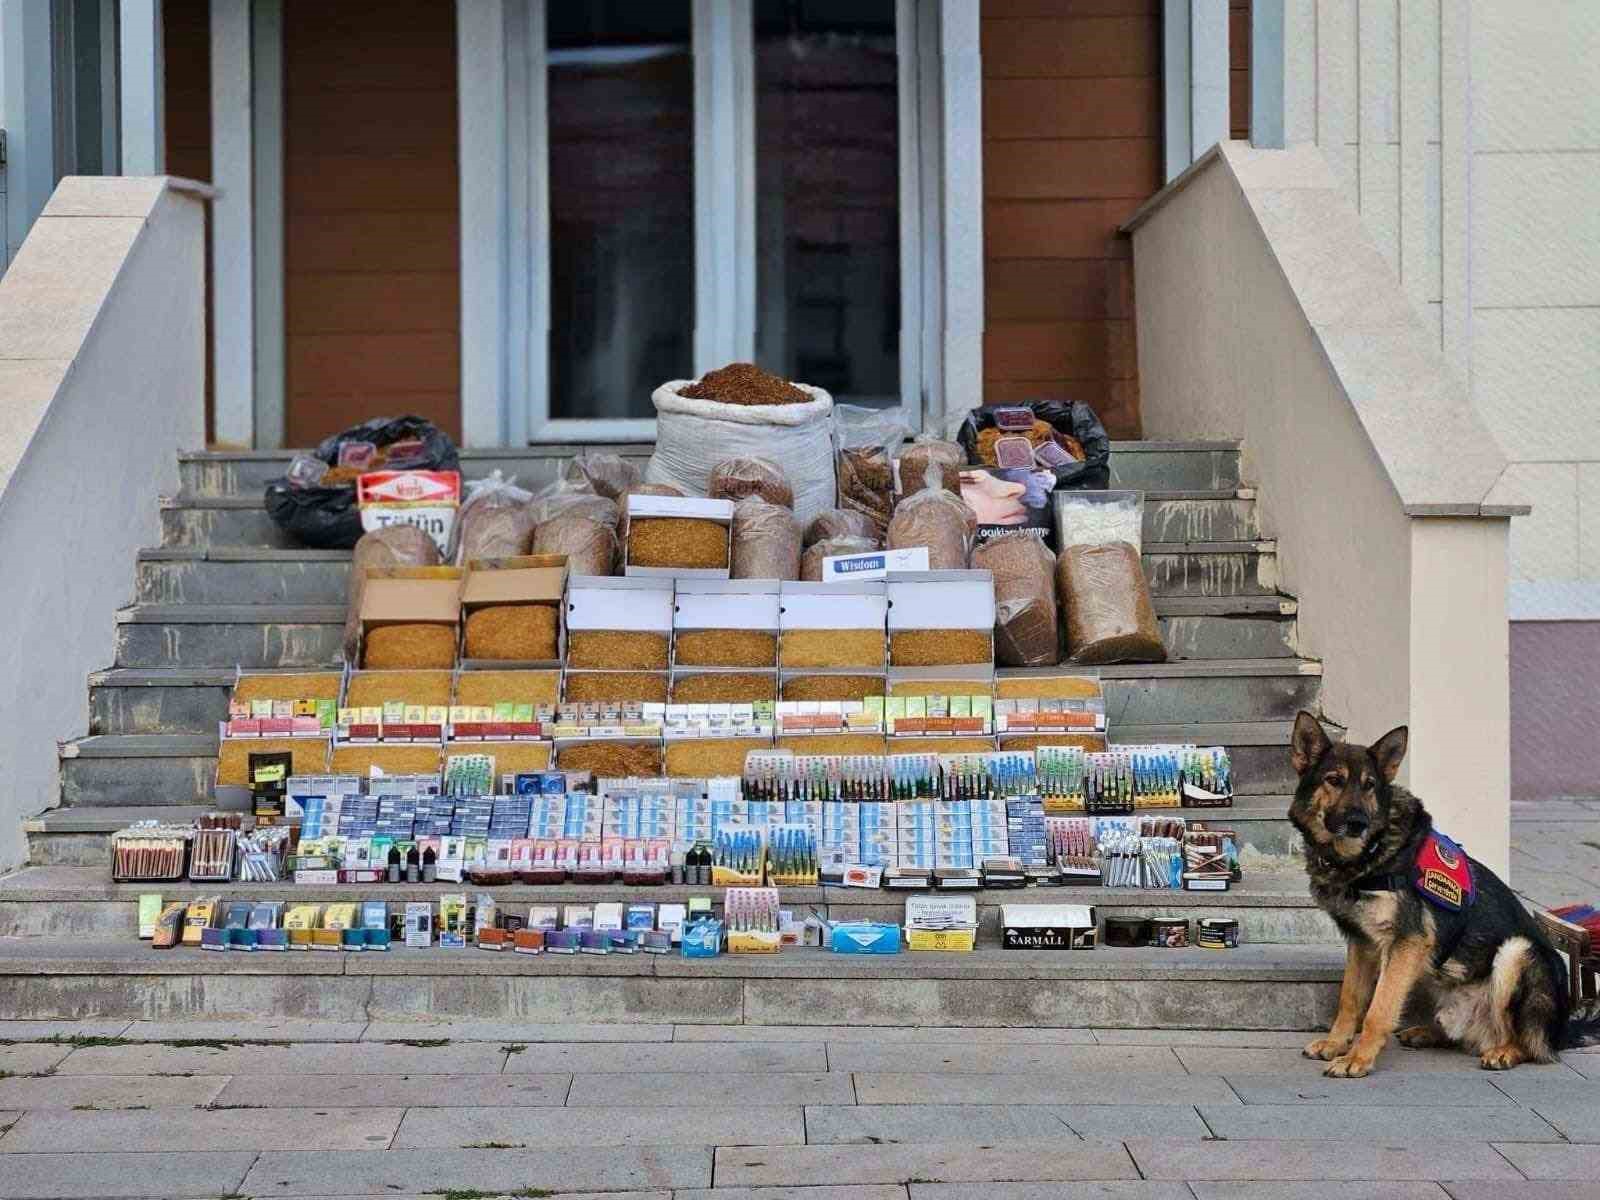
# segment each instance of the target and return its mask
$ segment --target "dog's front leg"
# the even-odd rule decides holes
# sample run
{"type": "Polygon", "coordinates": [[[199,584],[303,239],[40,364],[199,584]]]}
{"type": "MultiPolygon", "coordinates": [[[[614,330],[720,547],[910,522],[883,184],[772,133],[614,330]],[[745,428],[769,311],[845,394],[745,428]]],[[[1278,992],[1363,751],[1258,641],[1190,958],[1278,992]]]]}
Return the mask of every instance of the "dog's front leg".
{"type": "Polygon", "coordinates": [[[1324,1071],[1325,1075],[1341,1078],[1366,1076],[1396,1027],[1413,989],[1425,970],[1432,950],[1431,939],[1423,937],[1409,937],[1394,943],[1384,961],[1358,1037],[1349,1051],[1335,1058],[1324,1071]]]}
{"type": "Polygon", "coordinates": [[[1378,976],[1379,961],[1376,949],[1369,944],[1351,941],[1347,944],[1347,961],[1340,991],[1339,1004],[1335,1019],[1327,1036],[1313,1040],[1303,1048],[1303,1056],[1328,1061],[1344,1053],[1350,1048],[1373,996],[1378,976]]]}

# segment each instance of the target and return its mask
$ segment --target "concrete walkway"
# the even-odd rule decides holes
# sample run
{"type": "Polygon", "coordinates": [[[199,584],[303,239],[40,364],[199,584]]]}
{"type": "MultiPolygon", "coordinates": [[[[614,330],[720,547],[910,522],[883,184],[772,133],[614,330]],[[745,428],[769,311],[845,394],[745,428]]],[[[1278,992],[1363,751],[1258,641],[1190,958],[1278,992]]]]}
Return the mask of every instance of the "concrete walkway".
{"type": "Polygon", "coordinates": [[[1112,1030],[777,1028],[710,1026],[536,1026],[484,1023],[295,1023],[1,1023],[0,1197],[407,1197],[623,1193],[635,1200],[1041,1200],[1095,1196],[1129,1200],[1490,1200],[1565,1200],[1594,1196],[1600,1168],[1600,1052],[1569,1053],[1561,1063],[1490,1075],[1467,1056],[1391,1048],[1367,1080],[1329,1081],[1297,1051],[1305,1034],[1112,1030]]]}
{"type": "Polygon", "coordinates": [[[1512,804],[1511,881],[1513,888],[1528,900],[1548,907],[1577,902],[1600,903],[1600,797],[1512,804]]]}

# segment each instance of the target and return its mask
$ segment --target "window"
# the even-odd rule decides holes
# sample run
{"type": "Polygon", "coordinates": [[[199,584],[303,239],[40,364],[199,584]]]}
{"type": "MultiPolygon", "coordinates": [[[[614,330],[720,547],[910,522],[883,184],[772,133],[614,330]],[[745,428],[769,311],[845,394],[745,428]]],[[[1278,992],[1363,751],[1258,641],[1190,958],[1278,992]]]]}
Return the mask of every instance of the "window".
{"type": "Polygon", "coordinates": [[[694,329],[694,93],[690,0],[609,1],[600,3],[556,3],[547,7],[546,29],[549,238],[549,414],[554,419],[651,417],[650,391],[662,381],[677,377],[692,360],[694,329]]]}
{"type": "Polygon", "coordinates": [[[54,155],[56,182],[68,175],[117,175],[120,159],[117,74],[118,44],[116,0],[52,0],[51,10],[54,155]]]}
{"type": "Polygon", "coordinates": [[[757,299],[756,342],[759,362],[776,372],[825,388],[837,398],[882,406],[899,403],[900,272],[899,211],[899,69],[894,0],[758,0],[754,6],[757,299]]]}
{"type": "MultiPolygon", "coordinates": [[[[925,160],[938,161],[920,130],[941,101],[937,81],[938,3],[903,0],[619,0],[582,4],[507,0],[505,32],[505,232],[502,394],[510,411],[500,425],[512,441],[646,440],[654,436],[651,392],[658,383],[748,358],[856,404],[903,405],[920,422],[925,388],[924,263],[937,256],[939,221],[923,217],[925,160]]],[[[472,145],[463,137],[463,175],[472,169],[472,145]]]]}

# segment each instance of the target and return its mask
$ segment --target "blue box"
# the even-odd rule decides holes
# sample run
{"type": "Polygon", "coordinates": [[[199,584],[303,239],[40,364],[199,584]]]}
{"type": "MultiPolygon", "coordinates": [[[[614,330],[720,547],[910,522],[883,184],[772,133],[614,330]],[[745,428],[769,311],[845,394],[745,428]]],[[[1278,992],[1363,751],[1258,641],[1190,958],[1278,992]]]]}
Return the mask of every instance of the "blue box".
{"type": "Polygon", "coordinates": [[[685,926],[681,935],[681,952],[683,957],[696,958],[714,957],[720,954],[722,934],[722,922],[714,920],[701,920],[685,926]]]}
{"type": "Polygon", "coordinates": [[[901,931],[899,925],[877,922],[849,922],[836,925],[830,930],[829,947],[834,953],[851,954],[897,954],[901,952],[901,931]]]}

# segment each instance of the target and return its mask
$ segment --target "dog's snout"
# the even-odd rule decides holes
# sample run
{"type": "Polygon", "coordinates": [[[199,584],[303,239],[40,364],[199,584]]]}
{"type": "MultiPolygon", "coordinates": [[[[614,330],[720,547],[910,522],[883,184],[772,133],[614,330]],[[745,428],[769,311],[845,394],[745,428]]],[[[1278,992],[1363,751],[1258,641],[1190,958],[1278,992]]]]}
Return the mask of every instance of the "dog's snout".
{"type": "Polygon", "coordinates": [[[1371,827],[1370,817],[1360,809],[1329,813],[1325,822],[1330,832],[1337,836],[1356,839],[1363,838],[1371,827]]]}

